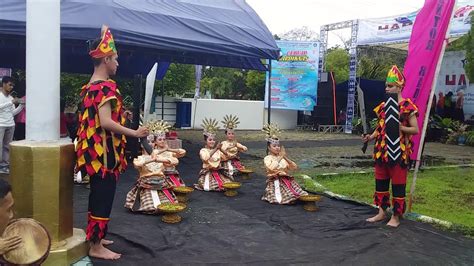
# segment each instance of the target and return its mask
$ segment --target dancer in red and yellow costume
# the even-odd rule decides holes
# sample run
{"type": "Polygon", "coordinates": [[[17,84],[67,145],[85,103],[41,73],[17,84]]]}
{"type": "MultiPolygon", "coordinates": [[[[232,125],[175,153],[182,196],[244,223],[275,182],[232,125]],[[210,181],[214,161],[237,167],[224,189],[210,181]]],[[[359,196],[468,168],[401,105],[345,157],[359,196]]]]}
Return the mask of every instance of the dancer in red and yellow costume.
{"type": "Polygon", "coordinates": [[[78,142],[76,147],[77,161],[76,169],[81,172],[83,176],[90,175],[90,189],[88,213],[88,223],[86,231],[87,239],[90,243],[89,256],[105,259],[118,259],[121,255],[110,250],[104,246],[112,242],[104,239],[107,233],[108,224],[119,175],[125,168],[127,164],[124,153],[125,143],[125,136],[138,137],[148,136],[148,131],[145,127],[134,130],[124,127],[124,122],[122,104],[122,97],[115,82],[109,78],[116,73],[118,65],[118,56],[113,37],[109,28],[103,25],[101,38],[93,42],[89,53],[94,65],[94,72],[88,84],[84,85],[81,92],[82,104],[79,117],[78,142]]]}
{"type": "MultiPolygon", "coordinates": [[[[158,210],[158,206],[164,203],[177,203],[177,198],[171,189],[176,185],[170,180],[166,174],[167,168],[172,167],[175,171],[174,166],[178,164],[178,160],[172,156],[163,155],[163,153],[172,153],[166,149],[166,134],[170,126],[164,121],[150,121],[145,126],[152,132],[150,139],[154,139],[154,144],[159,149],[154,149],[151,155],[144,154],[135,158],[133,162],[135,167],[140,172],[135,186],[128,192],[126,200],[125,207],[134,212],[141,212],[151,214],[155,214],[158,210]]],[[[183,150],[178,152],[184,156],[185,151],[183,150]]],[[[176,180],[178,183],[179,174],[176,180]]]]}
{"type": "Polygon", "coordinates": [[[289,159],[284,148],[280,144],[279,138],[280,130],[276,124],[272,123],[264,126],[263,130],[266,134],[267,148],[267,156],[263,159],[267,174],[266,188],[262,200],[277,204],[289,204],[293,203],[301,196],[309,194],[302,189],[299,185],[289,173],[289,171],[298,169],[295,162],[289,159]]]}
{"type": "Polygon", "coordinates": [[[239,121],[237,116],[231,115],[226,115],[221,123],[223,124],[225,128],[226,140],[221,142],[221,150],[223,154],[223,158],[221,166],[223,170],[223,174],[229,177],[234,178],[238,171],[245,168],[241,162],[239,156],[239,152],[245,152],[248,150],[247,147],[238,142],[235,138],[235,130],[240,122],[239,121]]]}
{"type": "Polygon", "coordinates": [[[222,145],[220,143],[216,145],[216,135],[218,128],[218,120],[205,118],[202,125],[204,132],[205,147],[201,149],[199,154],[203,164],[199,176],[198,183],[194,185],[196,189],[207,191],[224,191],[223,183],[232,182],[234,179],[222,174],[222,170],[220,166],[223,158],[223,154],[221,150],[222,145]]]}
{"type": "Polygon", "coordinates": [[[396,94],[398,99],[398,116],[396,119],[390,119],[392,115],[388,113],[397,108],[387,108],[392,98],[388,98],[387,102],[380,103],[374,110],[378,117],[378,121],[376,129],[372,134],[363,137],[364,141],[376,140],[374,149],[376,190],[374,196],[374,203],[379,209],[378,214],[366,220],[369,222],[375,222],[383,220],[387,217],[385,211],[392,203],[393,214],[387,226],[398,227],[400,223],[400,217],[404,214],[406,207],[405,199],[407,174],[410,163],[410,156],[412,152],[412,136],[419,132],[416,116],[418,116],[417,106],[408,98],[403,98],[401,94],[405,84],[405,79],[403,75],[397,67],[393,66],[389,72],[386,81],[386,94],[396,94]],[[397,121],[396,137],[394,141],[387,133],[389,123],[393,123],[393,121],[397,121]],[[390,204],[390,191],[389,193],[390,179],[392,183],[392,200],[390,204]],[[393,152],[398,152],[395,156],[391,156],[393,152]],[[389,147],[396,144],[395,148],[389,147]]]}

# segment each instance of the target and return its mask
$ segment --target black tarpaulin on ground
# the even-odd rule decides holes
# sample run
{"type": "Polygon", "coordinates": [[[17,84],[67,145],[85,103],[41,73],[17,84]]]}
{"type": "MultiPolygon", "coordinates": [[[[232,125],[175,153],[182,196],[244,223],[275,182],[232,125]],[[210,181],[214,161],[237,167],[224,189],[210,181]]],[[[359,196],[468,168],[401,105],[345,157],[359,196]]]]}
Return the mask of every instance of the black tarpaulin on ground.
{"type": "MultiPolygon", "coordinates": [[[[369,224],[363,220],[377,211],[365,205],[325,198],[319,203],[320,210],[314,214],[304,211],[301,204],[286,206],[272,205],[260,200],[265,186],[265,177],[261,175],[253,175],[251,180],[244,181],[237,197],[227,198],[222,193],[194,191],[191,195],[187,210],[182,213],[183,221],[178,224],[170,225],[162,223],[160,217],[131,213],[123,207],[126,194],[133,185],[136,177],[136,171],[131,168],[120,178],[111,218],[108,238],[116,242],[109,248],[123,254],[121,259],[113,262],[93,259],[94,265],[151,265],[219,263],[224,264],[253,264],[264,265],[287,264],[345,264],[368,265],[383,264],[388,265],[403,264],[474,265],[474,240],[468,239],[458,234],[442,231],[430,225],[403,219],[400,229],[386,228],[385,223],[369,224]]],[[[185,143],[188,154],[181,161],[179,168],[186,183],[191,186],[196,180],[201,163],[198,157],[199,146],[185,143]]],[[[88,191],[83,185],[77,185],[74,191],[75,227],[85,228],[87,215],[88,191]]]]}

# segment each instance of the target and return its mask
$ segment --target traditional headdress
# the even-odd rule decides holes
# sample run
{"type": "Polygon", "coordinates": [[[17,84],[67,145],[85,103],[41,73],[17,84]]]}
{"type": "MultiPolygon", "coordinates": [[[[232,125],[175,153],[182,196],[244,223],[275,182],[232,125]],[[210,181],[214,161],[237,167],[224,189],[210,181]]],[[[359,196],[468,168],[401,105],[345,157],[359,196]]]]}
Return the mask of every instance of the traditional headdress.
{"type": "Polygon", "coordinates": [[[403,75],[395,64],[394,64],[388,73],[386,80],[386,83],[389,84],[395,84],[403,88],[405,84],[405,79],[403,75]]]}
{"type": "Polygon", "coordinates": [[[201,126],[204,130],[203,134],[207,136],[208,137],[215,137],[216,134],[219,128],[218,121],[215,119],[204,118],[202,122],[201,126]]]}
{"type": "Polygon", "coordinates": [[[240,123],[238,117],[235,115],[225,115],[222,121],[221,122],[226,130],[231,130],[236,129],[238,124],[240,123]]]}
{"type": "Polygon", "coordinates": [[[264,125],[262,131],[266,133],[266,137],[265,140],[273,144],[279,144],[279,136],[281,132],[281,131],[277,124],[273,123],[272,123],[264,125]]]}
{"type": "Polygon", "coordinates": [[[101,34],[102,34],[100,43],[95,47],[91,47],[91,49],[89,53],[90,56],[94,58],[101,58],[109,56],[115,54],[117,54],[117,51],[113,37],[110,30],[107,26],[103,25],[101,34]]]}
{"type": "Polygon", "coordinates": [[[146,123],[145,128],[146,126],[151,133],[151,134],[157,137],[165,137],[167,132],[168,132],[171,127],[166,121],[160,120],[161,121],[155,120],[151,120],[146,123]]]}

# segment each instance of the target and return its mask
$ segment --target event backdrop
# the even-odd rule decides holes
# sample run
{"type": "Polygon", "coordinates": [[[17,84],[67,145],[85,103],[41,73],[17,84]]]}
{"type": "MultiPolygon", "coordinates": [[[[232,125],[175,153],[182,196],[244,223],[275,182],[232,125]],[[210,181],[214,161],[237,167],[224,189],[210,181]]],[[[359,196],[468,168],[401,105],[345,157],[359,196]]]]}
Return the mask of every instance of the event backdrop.
{"type": "MultiPolygon", "coordinates": [[[[281,50],[281,56],[278,61],[272,60],[271,83],[271,108],[280,109],[300,110],[305,111],[312,111],[317,102],[318,65],[319,63],[319,42],[287,41],[277,41],[277,44],[281,50]]],[[[265,103],[265,107],[268,107],[268,81],[269,75],[267,71],[267,81],[265,103]]]]}
{"type": "MultiPolygon", "coordinates": [[[[359,20],[359,27],[357,39],[358,41],[358,45],[379,44],[401,42],[406,42],[410,37],[415,19],[419,11],[419,10],[416,11],[396,16],[370,19],[363,19],[359,20]]],[[[463,34],[469,31],[470,27],[470,19],[469,14],[474,8],[474,0],[458,0],[453,18],[451,22],[450,36],[454,36],[463,34]]]]}

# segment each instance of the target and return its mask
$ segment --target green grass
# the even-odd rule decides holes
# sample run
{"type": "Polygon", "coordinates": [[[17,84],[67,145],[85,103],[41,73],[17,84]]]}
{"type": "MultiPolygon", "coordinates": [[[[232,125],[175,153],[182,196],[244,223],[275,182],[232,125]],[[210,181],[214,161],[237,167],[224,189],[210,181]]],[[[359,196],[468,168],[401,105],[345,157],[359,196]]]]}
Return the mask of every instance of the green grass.
{"type": "MultiPolygon", "coordinates": [[[[411,211],[454,223],[463,231],[469,235],[474,236],[474,168],[445,168],[447,169],[426,170],[419,173],[417,178],[415,195],[411,211]]],[[[338,194],[344,195],[363,202],[372,203],[375,184],[373,174],[350,174],[331,176],[319,176],[308,174],[315,180],[331,191],[338,194]]],[[[413,174],[410,173],[407,186],[407,196],[410,189],[413,174]]],[[[314,190],[311,186],[311,182],[305,182],[308,190],[314,190]]]]}

